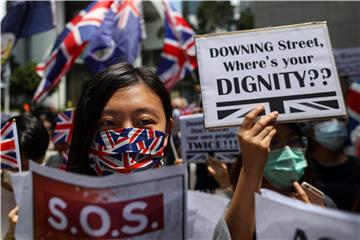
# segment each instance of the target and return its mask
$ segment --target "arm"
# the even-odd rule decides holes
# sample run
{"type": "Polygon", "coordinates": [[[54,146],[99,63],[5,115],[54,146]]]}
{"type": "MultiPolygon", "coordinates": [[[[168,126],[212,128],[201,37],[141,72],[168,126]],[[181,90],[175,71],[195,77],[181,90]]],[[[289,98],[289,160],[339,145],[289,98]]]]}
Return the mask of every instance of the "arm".
{"type": "Polygon", "coordinates": [[[268,157],[270,143],[272,138],[277,132],[272,124],[276,119],[279,113],[273,112],[257,121],[255,120],[259,114],[264,111],[263,106],[257,107],[247,114],[243,123],[239,130],[238,135],[241,151],[243,163],[234,194],[228,210],[225,216],[225,220],[228,226],[230,234],[232,239],[252,239],[255,227],[255,192],[259,191],[261,184],[264,166],[268,157]]]}

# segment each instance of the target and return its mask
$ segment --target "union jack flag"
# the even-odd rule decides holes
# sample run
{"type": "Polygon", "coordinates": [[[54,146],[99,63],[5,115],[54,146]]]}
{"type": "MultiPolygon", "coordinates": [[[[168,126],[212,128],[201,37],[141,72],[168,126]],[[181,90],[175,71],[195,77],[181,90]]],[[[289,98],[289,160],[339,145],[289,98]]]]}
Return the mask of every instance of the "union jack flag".
{"type": "Polygon", "coordinates": [[[197,65],[195,50],[195,42],[193,36],[195,34],[193,30],[180,13],[175,10],[167,1],[162,1],[165,9],[165,20],[164,43],[159,65],[158,63],[157,74],[168,90],[171,90],[177,83],[179,81],[184,78],[187,71],[193,72],[197,65]]]}
{"type": "Polygon", "coordinates": [[[85,59],[85,63],[90,71],[94,73],[101,71],[109,66],[122,60],[133,63],[138,55],[141,45],[141,40],[146,38],[145,28],[144,26],[142,10],[142,2],[139,0],[128,0],[124,1],[114,1],[103,22],[100,28],[98,28],[89,44],[89,50],[85,59]]]}
{"type": "Polygon", "coordinates": [[[1,147],[0,151],[1,155],[1,169],[19,169],[20,172],[21,170],[21,161],[18,138],[16,123],[15,121],[7,121],[1,125],[1,133],[0,131],[1,139],[1,147]]]}
{"type": "Polygon", "coordinates": [[[164,153],[163,150],[163,146],[166,134],[162,132],[150,129],[132,128],[120,128],[120,129],[101,131],[97,133],[90,149],[89,160],[90,158],[91,165],[98,175],[108,175],[114,173],[127,173],[145,170],[145,169],[154,168],[161,166],[164,153]]]}
{"type": "Polygon", "coordinates": [[[65,143],[70,144],[71,142],[73,129],[74,115],[74,109],[71,109],[58,113],[57,118],[55,129],[52,135],[52,141],[54,144],[61,143],[65,143]]]}
{"type": "Polygon", "coordinates": [[[50,55],[44,62],[39,64],[36,69],[37,73],[42,79],[34,94],[33,101],[38,103],[44,99],[52,89],[58,85],[62,77],[67,73],[74,63],[76,59],[81,53],[88,43],[94,32],[101,24],[113,1],[94,1],[83,10],[69,22],[64,30],[57,38],[50,55]]]}

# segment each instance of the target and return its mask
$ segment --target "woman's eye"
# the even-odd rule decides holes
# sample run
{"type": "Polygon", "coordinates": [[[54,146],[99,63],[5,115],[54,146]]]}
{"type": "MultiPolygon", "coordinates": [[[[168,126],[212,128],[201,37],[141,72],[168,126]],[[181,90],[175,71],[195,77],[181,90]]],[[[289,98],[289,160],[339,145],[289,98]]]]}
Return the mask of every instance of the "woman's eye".
{"type": "Polygon", "coordinates": [[[102,121],[101,122],[101,126],[113,126],[114,124],[115,123],[111,120],[104,120],[102,121]]]}
{"type": "Polygon", "coordinates": [[[140,126],[144,126],[149,125],[153,123],[153,121],[149,119],[143,119],[139,121],[138,122],[139,127],[140,126]]]}

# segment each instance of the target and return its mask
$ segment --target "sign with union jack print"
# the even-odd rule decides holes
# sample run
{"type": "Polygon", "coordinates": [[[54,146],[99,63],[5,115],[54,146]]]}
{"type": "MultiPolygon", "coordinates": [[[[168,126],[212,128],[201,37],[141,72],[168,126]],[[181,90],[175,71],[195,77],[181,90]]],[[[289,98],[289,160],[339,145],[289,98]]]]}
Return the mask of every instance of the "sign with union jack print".
{"type": "Polygon", "coordinates": [[[164,42],[160,60],[157,70],[157,74],[168,90],[171,90],[178,82],[184,78],[186,73],[192,72],[197,66],[195,51],[195,42],[193,37],[195,33],[191,27],[179,12],[177,12],[173,6],[169,2],[164,0],[163,4],[165,11],[164,36],[164,42]]]}
{"type": "Polygon", "coordinates": [[[205,120],[206,128],[240,125],[248,112],[258,104],[265,104],[265,114],[275,111],[279,112],[278,122],[285,122],[346,116],[346,112],[327,27],[326,22],[309,23],[235,32],[220,34],[210,34],[195,37],[205,120]]]}
{"type": "Polygon", "coordinates": [[[23,239],[89,239],[186,239],[187,220],[186,215],[187,208],[186,195],[186,169],[182,166],[173,166],[125,175],[116,174],[105,177],[84,176],[41,166],[33,162],[30,162],[31,175],[25,176],[24,185],[19,205],[24,206],[20,211],[19,216],[23,220],[16,226],[16,239],[23,239]]]}
{"type": "Polygon", "coordinates": [[[8,122],[4,122],[1,126],[1,130],[0,134],[1,138],[0,143],[1,141],[1,147],[0,151],[1,157],[1,169],[17,169],[21,172],[21,162],[20,149],[17,130],[16,123],[15,121],[6,121],[8,122]]]}
{"type": "Polygon", "coordinates": [[[181,147],[182,158],[184,161],[197,163],[204,162],[211,157],[223,162],[235,162],[240,153],[240,147],[237,138],[238,127],[234,127],[219,129],[206,130],[204,125],[203,114],[194,114],[192,115],[180,116],[181,147]]]}

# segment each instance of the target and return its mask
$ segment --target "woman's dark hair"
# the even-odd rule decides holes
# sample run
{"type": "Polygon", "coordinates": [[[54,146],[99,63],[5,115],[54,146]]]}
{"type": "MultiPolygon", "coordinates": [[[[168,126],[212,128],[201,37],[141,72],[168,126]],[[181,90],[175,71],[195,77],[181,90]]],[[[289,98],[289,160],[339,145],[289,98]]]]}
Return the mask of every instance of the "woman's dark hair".
{"type": "Polygon", "coordinates": [[[134,67],[130,64],[126,63],[118,63],[97,74],[88,84],[80,97],[76,110],[73,135],[72,142],[70,148],[69,159],[67,169],[70,171],[90,175],[94,175],[94,171],[90,168],[88,158],[89,148],[97,130],[97,123],[106,104],[116,91],[139,84],[144,84],[156,94],[160,99],[162,103],[168,125],[169,121],[172,116],[172,108],[169,94],[163,84],[153,72],[143,67],[134,67]]]}
{"type": "MultiPolygon", "coordinates": [[[[48,147],[49,141],[49,137],[48,133],[46,129],[38,118],[30,114],[24,114],[14,117],[16,122],[19,139],[20,151],[22,155],[26,154],[27,158],[37,162],[41,161],[45,155],[48,147]]],[[[26,163],[21,163],[25,166],[29,165],[26,163]]]]}

